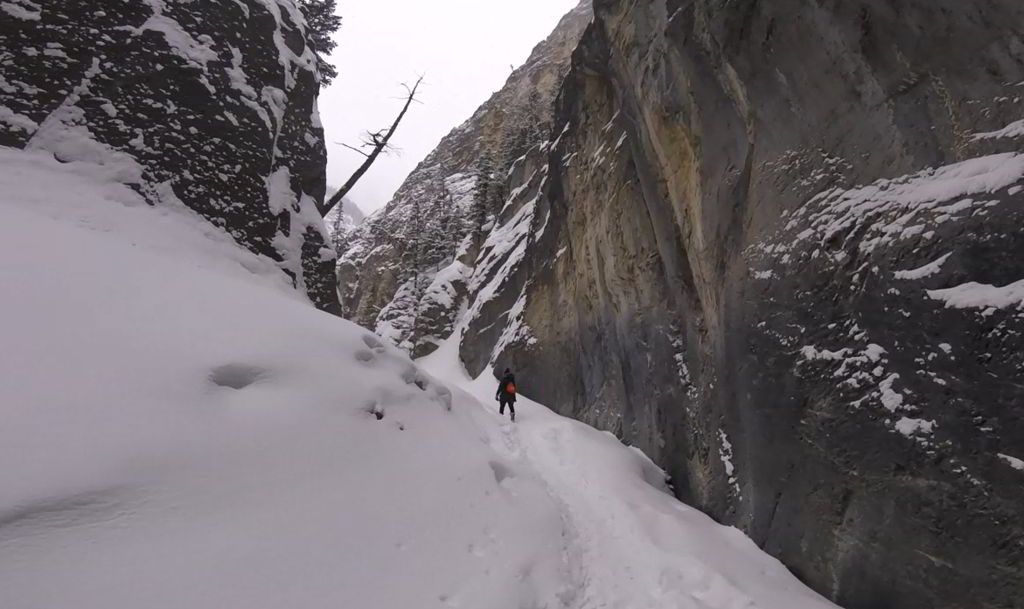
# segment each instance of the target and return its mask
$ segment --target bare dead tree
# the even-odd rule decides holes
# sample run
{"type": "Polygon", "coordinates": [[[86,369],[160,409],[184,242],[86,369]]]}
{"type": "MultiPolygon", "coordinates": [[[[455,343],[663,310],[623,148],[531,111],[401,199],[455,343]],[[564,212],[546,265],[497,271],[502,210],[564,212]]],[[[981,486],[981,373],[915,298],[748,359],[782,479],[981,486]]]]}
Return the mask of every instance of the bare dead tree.
{"type": "Polygon", "coordinates": [[[403,108],[389,128],[364,134],[363,142],[358,147],[342,144],[347,148],[355,151],[364,156],[365,160],[340,189],[324,203],[320,210],[321,215],[325,217],[347,194],[366,173],[379,156],[391,149],[389,142],[394,135],[399,125],[404,118],[412,104],[419,101],[416,97],[417,91],[423,80],[423,76],[420,76],[411,88],[407,83],[402,85],[406,90],[407,94],[403,108]]]}

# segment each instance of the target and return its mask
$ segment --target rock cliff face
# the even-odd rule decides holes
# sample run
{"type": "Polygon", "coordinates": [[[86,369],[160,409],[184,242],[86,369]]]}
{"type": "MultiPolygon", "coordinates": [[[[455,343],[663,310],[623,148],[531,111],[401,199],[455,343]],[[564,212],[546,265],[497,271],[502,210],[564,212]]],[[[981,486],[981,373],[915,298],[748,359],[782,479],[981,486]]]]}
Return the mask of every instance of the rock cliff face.
{"type": "MultiPolygon", "coordinates": [[[[431,332],[442,338],[459,323],[463,361],[473,375],[492,365],[515,367],[522,393],[619,435],[666,466],[681,497],[745,531],[813,587],[849,609],[1019,608],[1024,582],[1024,184],[1024,6],[1013,0],[935,0],[822,2],[734,0],[598,1],[559,90],[549,141],[534,146],[509,169],[503,205],[489,209],[489,221],[456,252],[447,300],[422,297],[425,291],[374,288],[365,280],[340,284],[349,311],[372,327],[381,308],[438,309],[431,332]]],[[[341,276],[378,277],[385,238],[367,233],[341,276]]],[[[391,216],[423,199],[410,187],[388,209],[391,216]]]]}
{"type": "Polygon", "coordinates": [[[133,185],[154,204],[190,208],[231,235],[240,244],[277,262],[293,283],[323,309],[337,310],[332,254],[315,207],[324,194],[326,155],[315,102],[319,86],[312,52],[307,45],[301,15],[292,0],[210,0],[202,2],[169,2],[162,0],[115,2],[11,0],[0,7],[0,145],[47,150],[64,162],[84,161],[108,165],[114,178],[133,185]]]}

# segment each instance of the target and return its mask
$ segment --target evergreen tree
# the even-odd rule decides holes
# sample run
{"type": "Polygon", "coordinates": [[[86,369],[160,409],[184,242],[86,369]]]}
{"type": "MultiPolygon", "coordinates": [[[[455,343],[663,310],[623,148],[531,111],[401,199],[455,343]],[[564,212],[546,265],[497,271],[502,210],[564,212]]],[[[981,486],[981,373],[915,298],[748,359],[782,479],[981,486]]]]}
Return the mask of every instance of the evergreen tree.
{"type": "Polygon", "coordinates": [[[318,70],[321,75],[324,86],[329,85],[338,74],[336,68],[327,60],[337,45],[332,36],[340,29],[342,20],[336,13],[336,0],[299,0],[298,4],[307,22],[307,33],[310,44],[317,57],[318,70]]]}
{"type": "Polygon", "coordinates": [[[409,345],[410,353],[415,353],[419,339],[419,322],[421,303],[426,287],[424,271],[426,265],[425,256],[427,252],[426,241],[426,220],[423,207],[419,197],[414,197],[411,202],[409,213],[405,220],[402,262],[402,276],[407,285],[405,309],[407,309],[408,333],[407,341],[409,345]]]}
{"type": "Polygon", "coordinates": [[[443,222],[442,226],[444,247],[453,257],[461,243],[463,235],[459,211],[456,207],[455,201],[453,196],[446,186],[444,189],[444,195],[443,222]]]}
{"type": "Polygon", "coordinates": [[[348,240],[353,227],[348,218],[345,217],[344,210],[339,208],[331,222],[331,226],[329,231],[332,236],[334,242],[334,246],[339,259],[343,256],[348,247],[348,240]]]}
{"type": "Polygon", "coordinates": [[[510,173],[516,160],[524,156],[533,143],[530,139],[529,127],[522,120],[522,114],[517,121],[512,125],[502,138],[496,170],[497,177],[493,186],[493,205],[500,209],[504,204],[507,196],[506,187],[510,173]]]}
{"type": "Polygon", "coordinates": [[[438,189],[439,195],[434,201],[428,223],[428,233],[430,241],[430,261],[439,267],[452,259],[461,240],[463,228],[455,206],[454,199],[443,178],[438,189]]]}
{"type": "Polygon", "coordinates": [[[496,173],[494,163],[489,153],[485,151],[479,156],[474,172],[476,180],[472,209],[469,218],[471,231],[478,232],[486,221],[488,214],[492,208],[496,193],[496,173]]]}

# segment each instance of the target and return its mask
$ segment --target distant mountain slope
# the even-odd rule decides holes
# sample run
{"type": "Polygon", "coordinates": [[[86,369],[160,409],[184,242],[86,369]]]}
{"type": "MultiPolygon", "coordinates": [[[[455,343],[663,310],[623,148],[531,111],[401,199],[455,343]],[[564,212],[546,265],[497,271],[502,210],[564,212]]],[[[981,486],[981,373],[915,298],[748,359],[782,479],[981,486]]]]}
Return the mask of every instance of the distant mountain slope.
{"type": "Polygon", "coordinates": [[[511,162],[548,137],[552,123],[554,98],[569,65],[570,56],[592,15],[588,0],[564,17],[549,38],[536,46],[526,63],[512,73],[504,87],[493,95],[467,122],[453,130],[404,182],[391,202],[350,234],[340,247],[339,290],[343,300],[343,315],[387,335],[420,353],[428,352],[437,341],[451,334],[454,313],[466,295],[468,277],[464,275],[478,252],[504,202],[505,176],[511,162]],[[484,205],[474,206],[481,172],[487,172],[491,190],[484,205]]]}
{"type": "Polygon", "coordinates": [[[348,216],[354,225],[360,225],[366,218],[366,216],[362,209],[353,201],[347,198],[344,198],[341,205],[341,210],[343,214],[348,216]]]}

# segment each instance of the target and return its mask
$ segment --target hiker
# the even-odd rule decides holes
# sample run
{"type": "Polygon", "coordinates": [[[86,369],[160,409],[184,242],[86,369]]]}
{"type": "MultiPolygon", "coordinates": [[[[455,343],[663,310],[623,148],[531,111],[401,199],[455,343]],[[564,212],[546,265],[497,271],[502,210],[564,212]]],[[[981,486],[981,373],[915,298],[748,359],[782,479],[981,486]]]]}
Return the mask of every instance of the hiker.
{"type": "Polygon", "coordinates": [[[507,367],[499,384],[496,394],[496,400],[500,402],[499,414],[503,415],[507,404],[510,411],[512,421],[515,422],[515,411],[514,406],[516,399],[515,375],[507,367]]]}

